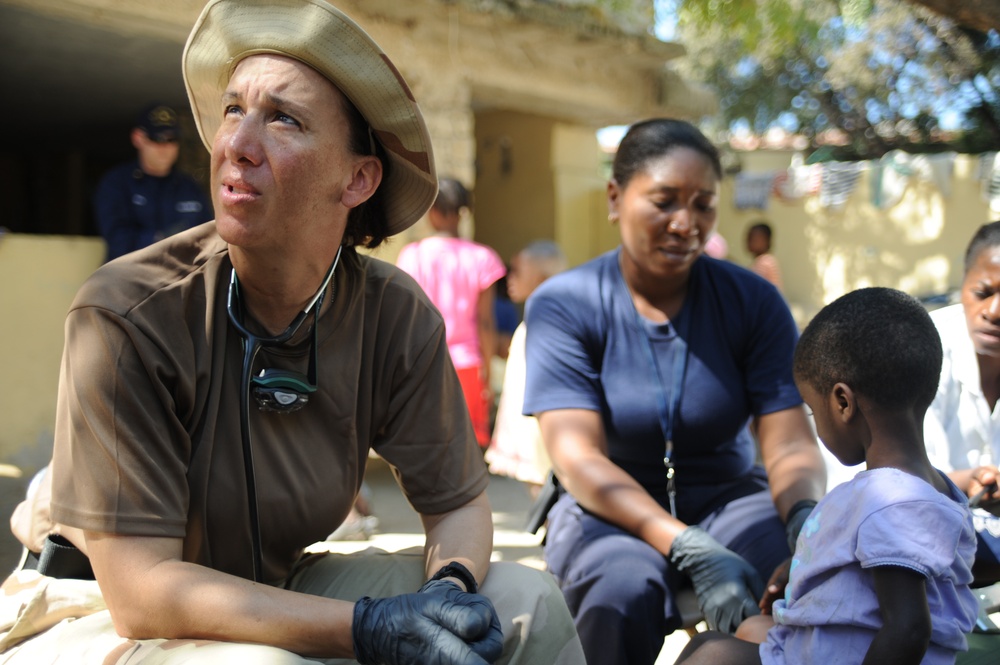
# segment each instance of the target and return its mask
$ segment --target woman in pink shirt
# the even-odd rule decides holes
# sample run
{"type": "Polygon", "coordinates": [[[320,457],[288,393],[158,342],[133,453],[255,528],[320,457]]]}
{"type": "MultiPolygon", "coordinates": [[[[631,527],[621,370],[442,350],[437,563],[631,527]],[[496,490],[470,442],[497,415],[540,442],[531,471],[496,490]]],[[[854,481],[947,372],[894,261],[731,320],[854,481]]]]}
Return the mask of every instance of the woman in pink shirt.
{"type": "Polygon", "coordinates": [[[459,237],[458,230],[462,215],[471,211],[471,196],[467,189],[455,178],[442,178],[439,182],[439,193],[429,213],[429,220],[435,232],[432,236],[404,247],[397,258],[397,266],[413,276],[442,314],[445,324],[448,348],[459,377],[480,446],[485,447],[489,442],[489,360],[495,345],[494,294],[492,286],[507,271],[497,252],[487,246],[459,237]]]}

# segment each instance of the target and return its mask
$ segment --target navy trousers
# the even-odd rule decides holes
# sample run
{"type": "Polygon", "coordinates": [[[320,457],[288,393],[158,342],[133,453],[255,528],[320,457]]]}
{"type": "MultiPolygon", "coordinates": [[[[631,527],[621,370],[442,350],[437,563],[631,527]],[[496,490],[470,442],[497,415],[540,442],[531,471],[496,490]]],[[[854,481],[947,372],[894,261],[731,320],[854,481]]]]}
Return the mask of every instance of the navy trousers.
{"type": "MultiPolygon", "coordinates": [[[[681,618],[674,601],[674,590],[688,581],[669,565],[667,558],[643,541],[584,510],[568,494],[562,496],[550,512],[545,551],[547,566],[557,579],[574,619],[589,665],[653,665],[662,647],[665,636],[680,627],[681,618]]],[[[777,566],[790,556],[783,523],[777,514],[769,493],[765,490],[729,502],[713,510],[697,524],[722,544],[745,558],[766,582],[777,566]]]]}

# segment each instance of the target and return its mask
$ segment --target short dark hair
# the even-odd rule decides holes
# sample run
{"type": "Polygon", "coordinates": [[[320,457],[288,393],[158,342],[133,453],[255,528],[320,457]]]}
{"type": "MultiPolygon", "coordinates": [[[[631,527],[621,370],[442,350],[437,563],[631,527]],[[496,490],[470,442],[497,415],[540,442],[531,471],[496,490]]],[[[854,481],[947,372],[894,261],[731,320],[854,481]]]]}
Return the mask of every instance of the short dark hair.
{"type": "Polygon", "coordinates": [[[964,270],[967,274],[974,263],[978,260],[979,256],[984,250],[1000,246],[1000,221],[995,221],[980,226],[968,245],[964,259],[964,270]]]}
{"type": "Polygon", "coordinates": [[[666,118],[654,118],[631,125],[620,143],[613,162],[612,171],[613,177],[620,187],[625,188],[635,174],[642,171],[650,161],[661,157],[676,148],[688,148],[701,154],[709,160],[717,176],[721,180],[724,175],[719,151],[695,126],[685,121],[666,118]]]}
{"type": "Polygon", "coordinates": [[[448,217],[459,214],[462,208],[472,209],[472,197],[469,191],[458,179],[451,177],[440,177],[438,193],[432,207],[444,216],[448,217]]]}
{"type": "MultiPolygon", "coordinates": [[[[372,249],[380,245],[389,235],[385,200],[387,188],[380,185],[369,199],[349,211],[344,237],[344,244],[351,247],[362,246],[372,249]]],[[[391,163],[383,147],[375,137],[367,121],[354,104],[344,96],[344,109],[347,116],[349,128],[349,148],[354,155],[375,155],[380,160],[382,167],[382,184],[388,180],[391,168],[391,163]]]]}
{"type": "Polygon", "coordinates": [[[542,239],[531,242],[519,252],[522,258],[532,262],[545,276],[552,276],[566,269],[566,257],[560,247],[555,241],[542,239]]]}
{"type": "Polygon", "coordinates": [[[822,309],[812,320],[802,334],[794,353],[794,370],[796,378],[825,396],[840,381],[874,403],[888,409],[913,408],[918,415],[924,413],[936,394],[942,365],[942,348],[939,335],[925,308],[914,298],[895,289],[874,287],[860,289],[844,295],[822,309]]]}
{"type": "Polygon", "coordinates": [[[747,234],[748,236],[754,233],[762,233],[769,242],[772,238],[772,227],[767,222],[758,222],[751,225],[748,229],[747,234]]]}

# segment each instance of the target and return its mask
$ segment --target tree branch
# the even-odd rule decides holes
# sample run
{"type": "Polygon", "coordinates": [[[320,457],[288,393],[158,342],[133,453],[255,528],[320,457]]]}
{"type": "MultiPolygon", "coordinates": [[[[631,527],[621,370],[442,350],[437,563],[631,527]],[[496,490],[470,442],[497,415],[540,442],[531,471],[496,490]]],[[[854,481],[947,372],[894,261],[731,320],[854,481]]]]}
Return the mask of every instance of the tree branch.
{"type": "Polygon", "coordinates": [[[963,25],[985,32],[991,29],[1000,30],[1000,0],[962,0],[958,3],[954,0],[908,0],[911,4],[923,6],[939,14],[950,18],[963,25]]]}

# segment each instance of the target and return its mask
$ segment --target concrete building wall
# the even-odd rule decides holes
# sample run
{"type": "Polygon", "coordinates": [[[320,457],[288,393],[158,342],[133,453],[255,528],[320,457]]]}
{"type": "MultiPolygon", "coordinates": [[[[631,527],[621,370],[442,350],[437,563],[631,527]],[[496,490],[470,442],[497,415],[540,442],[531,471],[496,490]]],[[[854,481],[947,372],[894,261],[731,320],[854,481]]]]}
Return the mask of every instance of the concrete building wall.
{"type": "MultiPolygon", "coordinates": [[[[473,221],[465,231],[470,237],[485,233],[484,241],[497,241],[506,259],[523,238],[531,239],[555,224],[591,229],[605,216],[580,203],[558,210],[553,199],[580,198],[575,190],[589,178],[595,130],[607,124],[630,122],[653,115],[694,116],[711,111],[712,100],[694,93],[687,84],[665,67],[668,61],[684,54],[683,46],[653,40],[641,24],[652,8],[646,0],[619,2],[522,3],[426,0],[334,0],[336,5],[357,21],[385,50],[407,80],[423,110],[434,147],[438,173],[458,177],[489,202],[501,197],[477,181],[489,155],[477,155],[478,143],[506,113],[512,124],[519,118],[550,126],[549,136],[533,148],[532,165],[519,160],[519,191],[528,183],[525,166],[542,170],[544,178],[529,187],[538,208],[516,224],[528,227],[523,236],[510,237],[487,228],[508,209],[481,209],[489,216],[478,232],[473,221]],[[587,152],[586,162],[543,157],[557,139],[564,153],[587,152]],[[541,193],[538,182],[551,188],[541,193]],[[566,144],[580,139],[580,147],[566,144]]],[[[96,135],[94,124],[101,123],[101,146],[117,145],[131,155],[126,136],[135,111],[155,93],[188,116],[180,72],[180,53],[187,35],[205,3],[201,0],[0,0],[0,56],[9,47],[22,64],[14,74],[38,109],[18,109],[21,117],[37,118],[40,127],[63,127],[66,115],[45,116],[66,103],[47,103],[40,95],[70,87],[76,108],[71,119],[83,127],[55,144],[68,155],[47,154],[45,164],[65,163],[74,167],[71,182],[60,188],[66,199],[50,201],[65,213],[40,211],[36,201],[24,201],[26,188],[3,188],[14,214],[0,223],[19,231],[80,234],[97,232],[89,211],[91,191],[100,175],[121,153],[95,155],[93,145],[73,148],[78,140],[96,135]],[[126,103],[129,94],[142,97],[126,103]],[[42,42],[49,48],[32,49],[42,42]]],[[[187,116],[180,167],[208,185],[207,153],[203,150],[187,116]]],[[[393,261],[401,246],[428,233],[426,220],[377,253],[378,257],[393,261]]],[[[0,149],[0,171],[22,171],[33,149],[7,154],[0,149]]],[[[582,243],[578,255],[582,259],[594,245],[576,232],[569,240],[582,243]]]]}
{"type": "Polygon", "coordinates": [[[1,234],[0,239],[0,283],[5,285],[0,291],[0,384],[0,462],[13,464],[31,473],[45,463],[51,451],[59,370],[64,338],[63,329],[64,318],[80,284],[103,262],[105,247],[100,239],[66,236],[1,234]]]}
{"type": "Polygon", "coordinates": [[[477,172],[475,191],[475,239],[492,247],[508,262],[516,251],[535,238],[554,238],[557,204],[553,158],[553,137],[557,125],[552,119],[524,114],[500,112],[488,112],[477,115],[477,172]]]}
{"type": "Polygon", "coordinates": [[[556,195],[555,230],[553,237],[561,246],[570,265],[577,265],[618,245],[618,232],[607,221],[606,179],[602,171],[602,160],[605,156],[601,151],[595,134],[582,127],[569,125],[558,125],[553,137],[553,169],[556,195]]]}

